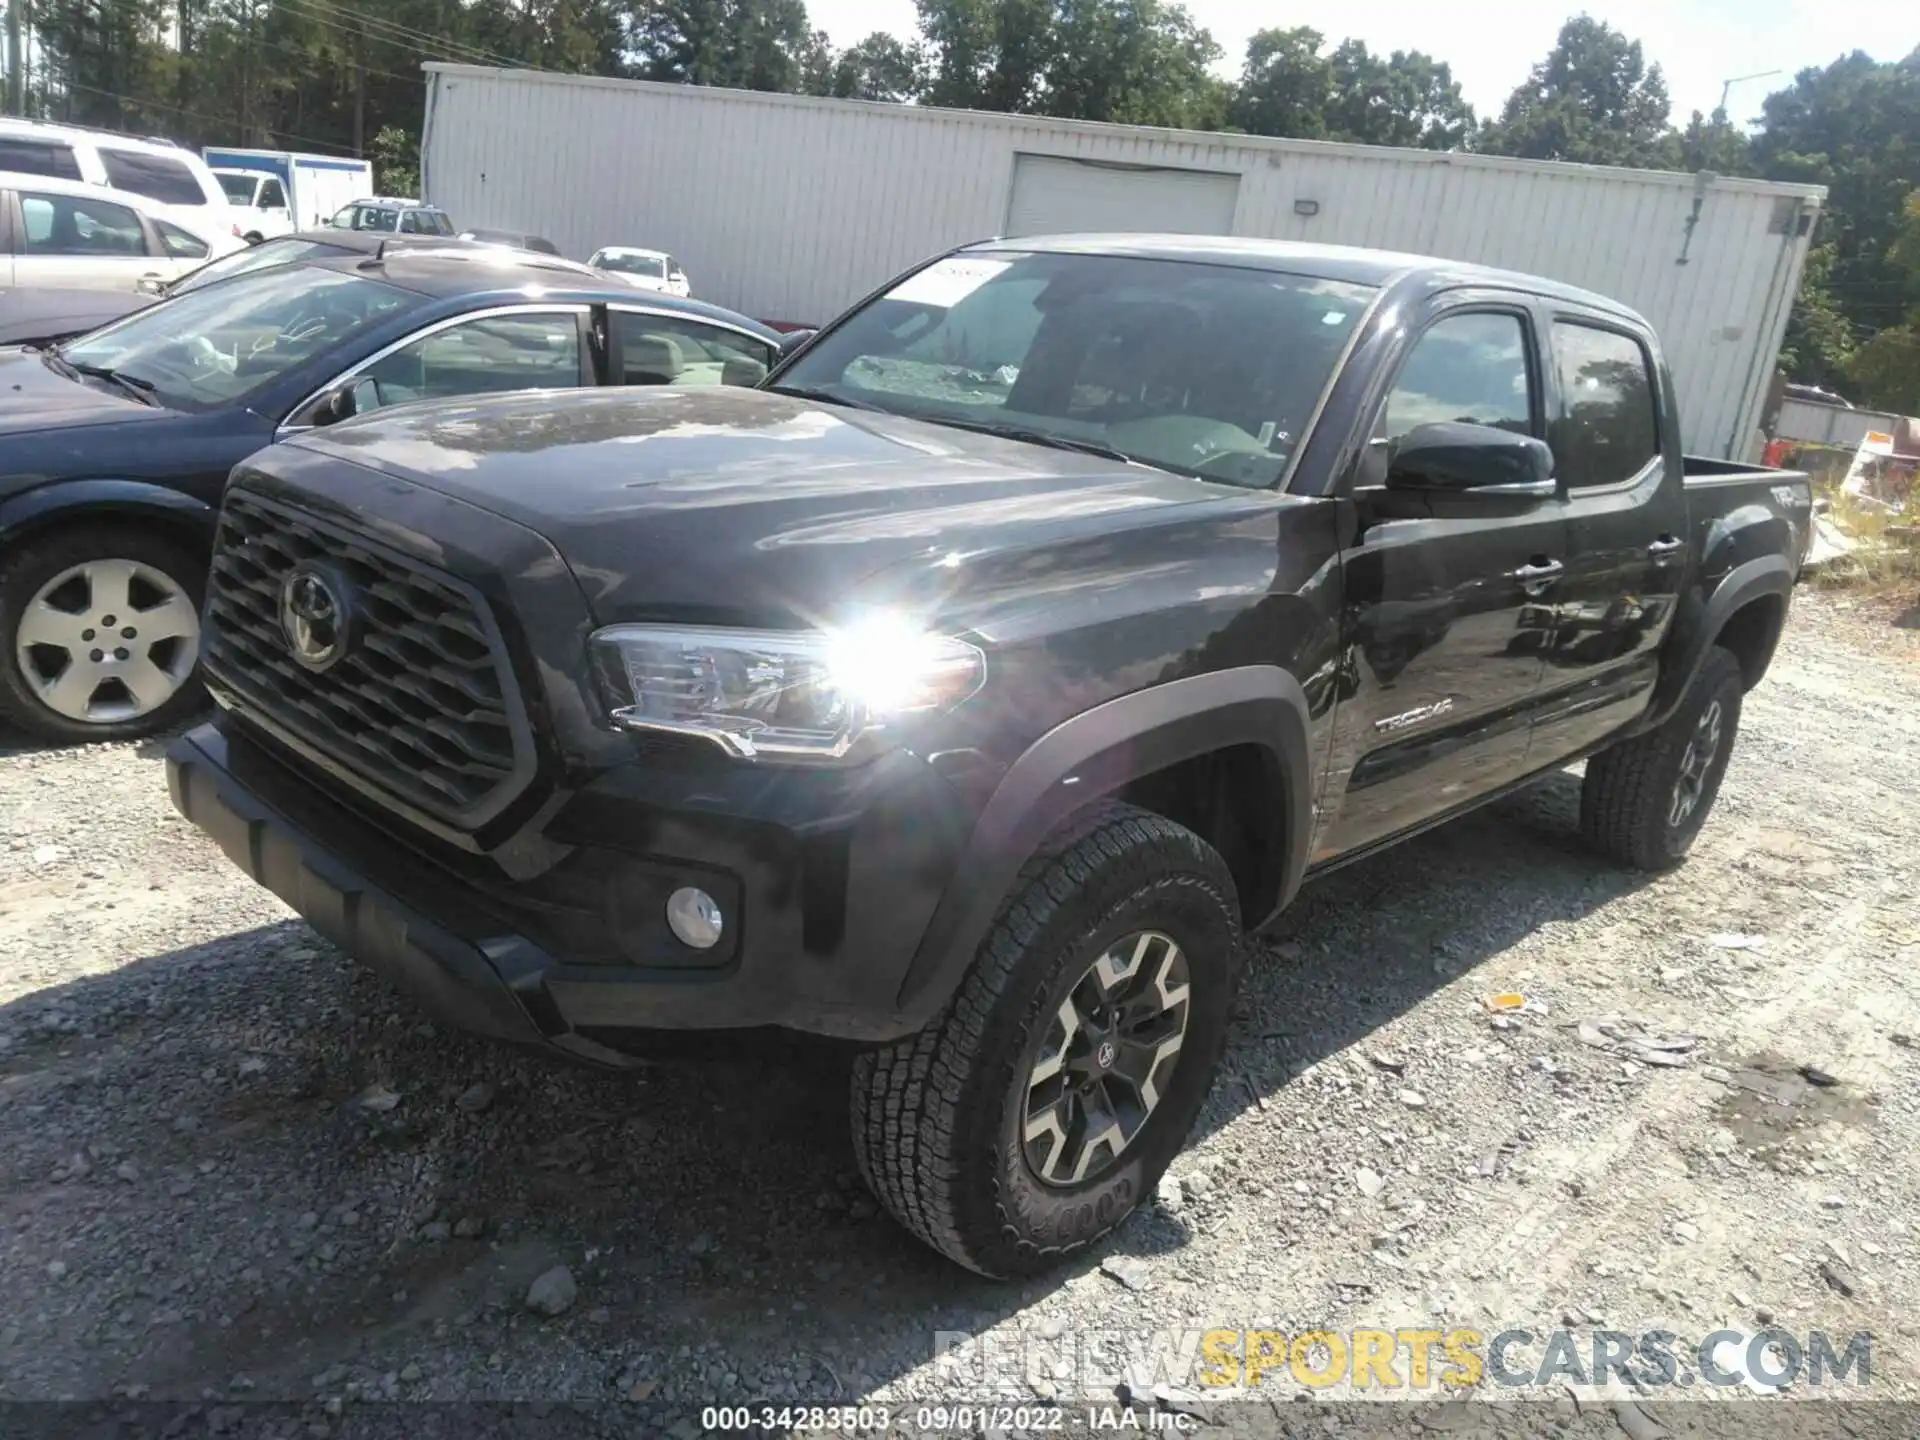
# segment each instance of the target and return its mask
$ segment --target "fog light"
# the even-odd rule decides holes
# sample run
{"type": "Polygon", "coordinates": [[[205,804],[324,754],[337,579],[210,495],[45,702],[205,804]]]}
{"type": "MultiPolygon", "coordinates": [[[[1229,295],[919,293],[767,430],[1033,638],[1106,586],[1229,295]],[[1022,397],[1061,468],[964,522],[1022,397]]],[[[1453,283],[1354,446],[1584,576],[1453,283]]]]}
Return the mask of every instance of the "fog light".
{"type": "Polygon", "coordinates": [[[724,927],[723,915],[716,901],[705,891],[691,886],[677,889],[669,896],[666,906],[666,919],[675,936],[690,947],[703,950],[712,948],[721,939],[724,927]]]}

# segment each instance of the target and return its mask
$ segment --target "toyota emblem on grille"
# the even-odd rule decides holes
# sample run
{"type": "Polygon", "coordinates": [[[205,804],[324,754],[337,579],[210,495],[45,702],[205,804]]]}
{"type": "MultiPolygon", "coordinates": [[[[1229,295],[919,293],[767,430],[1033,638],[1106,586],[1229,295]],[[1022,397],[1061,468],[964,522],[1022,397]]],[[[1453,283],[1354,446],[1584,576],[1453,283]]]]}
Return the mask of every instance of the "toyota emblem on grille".
{"type": "Polygon", "coordinates": [[[341,578],[330,569],[304,562],[288,572],[280,588],[279,619],[294,659],[306,669],[317,672],[326,670],[344,657],[350,645],[353,615],[349,590],[341,578]]]}

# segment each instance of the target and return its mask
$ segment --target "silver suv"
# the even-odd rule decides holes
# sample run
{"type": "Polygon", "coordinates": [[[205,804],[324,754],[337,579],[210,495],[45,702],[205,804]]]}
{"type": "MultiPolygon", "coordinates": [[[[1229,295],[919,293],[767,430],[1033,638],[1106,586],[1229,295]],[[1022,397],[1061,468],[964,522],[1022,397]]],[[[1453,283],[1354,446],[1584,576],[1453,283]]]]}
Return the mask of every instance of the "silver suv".
{"type": "Polygon", "coordinates": [[[328,223],[334,229],[449,237],[455,237],[455,229],[449,217],[440,209],[413,199],[387,198],[370,198],[353,202],[336,213],[328,223]]]}

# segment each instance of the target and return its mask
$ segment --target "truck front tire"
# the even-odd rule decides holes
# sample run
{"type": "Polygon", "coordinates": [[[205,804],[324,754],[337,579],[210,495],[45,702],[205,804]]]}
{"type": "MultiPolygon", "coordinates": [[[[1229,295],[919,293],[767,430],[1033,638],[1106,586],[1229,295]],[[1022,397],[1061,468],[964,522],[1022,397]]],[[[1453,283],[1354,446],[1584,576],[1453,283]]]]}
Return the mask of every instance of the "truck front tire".
{"type": "Polygon", "coordinates": [[[1683,861],[1713,805],[1733,749],[1745,686],[1740,663],[1730,651],[1717,645],[1709,649],[1678,707],[1659,727],[1600,752],[1588,761],[1581,797],[1581,829],[1589,844],[1609,857],[1647,872],[1668,869],[1683,861]]]}
{"type": "Polygon", "coordinates": [[[931,1246],[978,1273],[998,1277],[1036,1273],[1089,1246],[1116,1228],[1154,1189],[1204,1104],[1224,1044],[1244,951],[1234,886],[1223,860],[1198,836],[1158,815],[1125,805],[1103,803],[1053,839],[1023,870],[955,996],[927,1030],[857,1060],[851,1098],[854,1149],[865,1181],[897,1220],[931,1246]]]}

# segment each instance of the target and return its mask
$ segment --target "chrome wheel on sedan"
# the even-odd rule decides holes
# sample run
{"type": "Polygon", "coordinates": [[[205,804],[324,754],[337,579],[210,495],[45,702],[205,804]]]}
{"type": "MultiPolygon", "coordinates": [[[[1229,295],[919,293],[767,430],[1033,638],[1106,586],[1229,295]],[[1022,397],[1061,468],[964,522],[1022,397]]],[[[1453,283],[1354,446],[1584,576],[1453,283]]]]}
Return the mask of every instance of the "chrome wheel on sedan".
{"type": "Polygon", "coordinates": [[[63,528],[29,536],[0,558],[0,719],[44,740],[66,743],[135,738],[164,730],[187,716],[203,699],[197,675],[205,557],[189,547],[187,534],[124,522],[63,528]]]}
{"type": "Polygon", "coordinates": [[[195,607],[178,581],[154,567],[128,559],[104,558],[73,565],[48,580],[29,601],[15,632],[16,663],[37,697],[55,714],[79,723],[106,724],[138,719],[163,707],[179,693],[192,673],[198,652],[199,622],[195,607]]]}

